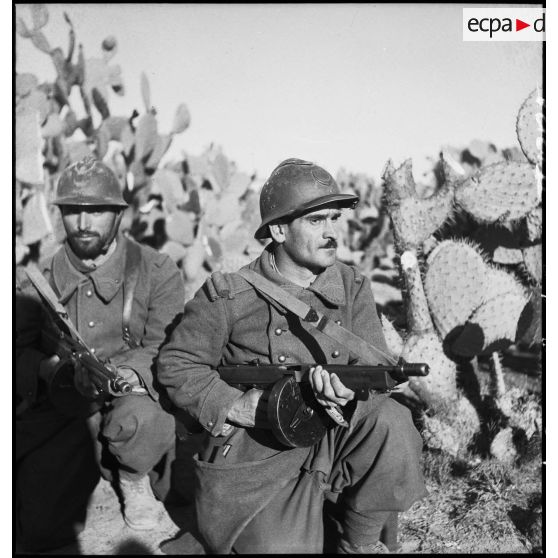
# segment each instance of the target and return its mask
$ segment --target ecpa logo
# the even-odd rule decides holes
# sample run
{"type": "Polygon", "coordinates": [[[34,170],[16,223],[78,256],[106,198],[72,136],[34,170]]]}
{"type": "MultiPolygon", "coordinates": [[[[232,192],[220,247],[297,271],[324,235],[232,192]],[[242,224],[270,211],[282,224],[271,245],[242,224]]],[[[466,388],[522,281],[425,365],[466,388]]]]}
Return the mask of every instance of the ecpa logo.
{"type": "Polygon", "coordinates": [[[545,9],[541,8],[463,8],[463,41],[545,41],[545,9]]]}

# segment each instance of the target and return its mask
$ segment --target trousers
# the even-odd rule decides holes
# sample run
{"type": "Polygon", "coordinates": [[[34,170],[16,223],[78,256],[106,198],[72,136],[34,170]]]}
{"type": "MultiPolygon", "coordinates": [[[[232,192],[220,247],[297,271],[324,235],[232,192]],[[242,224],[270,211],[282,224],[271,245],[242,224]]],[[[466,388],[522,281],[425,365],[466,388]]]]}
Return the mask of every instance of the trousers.
{"type": "Polygon", "coordinates": [[[73,543],[78,533],[84,528],[88,501],[100,478],[99,443],[104,445],[122,468],[139,476],[145,475],[175,446],[175,418],[163,410],[159,404],[147,396],[130,395],[113,399],[110,404],[87,419],[64,416],[47,403],[27,411],[16,419],[16,515],[15,519],[17,540],[27,551],[42,551],[73,543]]]}
{"type": "Polygon", "coordinates": [[[278,452],[269,447],[258,452],[256,443],[246,441],[246,430],[241,429],[236,438],[231,440],[227,458],[211,463],[203,462],[198,455],[196,508],[199,528],[211,552],[227,553],[233,550],[239,553],[322,553],[324,543],[324,504],[327,499],[338,508],[340,536],[351,545],[363,547],[377,542],[384,523],[392,512],[404,511],[426,494],[420,460],[422,440],[413,424],[409,410],[391,399],[371,397],[368,401],[358,401],[348,428],[333,427],[320,442],[311,448],[295,448],[278,452]],[[243,455],[234,454],[235,445],[243,455]]]}

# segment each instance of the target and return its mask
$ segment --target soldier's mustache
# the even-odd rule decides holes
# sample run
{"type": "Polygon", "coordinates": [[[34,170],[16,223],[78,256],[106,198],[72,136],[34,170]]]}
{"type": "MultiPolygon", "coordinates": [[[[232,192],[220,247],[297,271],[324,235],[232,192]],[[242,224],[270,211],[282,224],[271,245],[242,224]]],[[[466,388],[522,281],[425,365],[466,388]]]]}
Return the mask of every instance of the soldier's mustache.
{"type": "Polygon", "coordinates": [[[325,249],[336,248],[338,247],[338,244],[336,240],[330,238],[324,247],[325,249]]]}

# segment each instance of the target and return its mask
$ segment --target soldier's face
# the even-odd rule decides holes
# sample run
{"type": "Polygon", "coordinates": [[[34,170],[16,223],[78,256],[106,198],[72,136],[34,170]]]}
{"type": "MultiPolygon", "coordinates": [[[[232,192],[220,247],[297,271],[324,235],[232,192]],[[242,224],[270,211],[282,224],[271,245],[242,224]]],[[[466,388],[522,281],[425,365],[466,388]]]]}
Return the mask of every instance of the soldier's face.
{"type": "Polygon", "coordinates": [[[105,252],[116,235],[122,211],[117,208],[108,206],[61,206],[62,220],[70,246],[76,255],[82,259],[94,259],[105,252]]]}
{"type": "Polygon", "coordinates": [[[315,273],[319,273],[335,263],[338,243],[338,221],[342,213],[335,203],[331,205],[303,215],[284,225],[284,237],[283,248],[285,252],[294,263],[315,273]]]}

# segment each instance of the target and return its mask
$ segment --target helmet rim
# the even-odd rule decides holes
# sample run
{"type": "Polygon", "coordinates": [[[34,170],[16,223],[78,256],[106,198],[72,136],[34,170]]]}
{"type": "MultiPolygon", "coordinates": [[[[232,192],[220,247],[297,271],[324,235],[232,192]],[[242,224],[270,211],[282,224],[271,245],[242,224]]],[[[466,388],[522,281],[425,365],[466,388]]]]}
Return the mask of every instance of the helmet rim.
{"type": "Polygon", "coordinates": [[[354,208],[361,199],[355,194],[345,194],[339,193],[337,194],[330,194],[316,198],[300,205],[292,210],[277,217],[271,216],[263,220],[253,236],[259,240],[270,237],[268,226],[274,222],[287,218],[290,219],[297,217],[311,209],[315,209],[333,202],[338,202],[342,208],[354,208]]]}
{"type": "Polygon", "coordinates": [[[61,206],[67,205],[86,206],[110,206],[127,207],[130,205],[124,201],[120,201],[107,197],[105,198],[93,196],[62,196],[50,202],[54,205],[61,206]]]}

